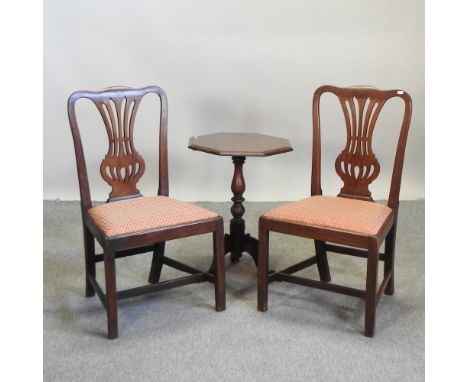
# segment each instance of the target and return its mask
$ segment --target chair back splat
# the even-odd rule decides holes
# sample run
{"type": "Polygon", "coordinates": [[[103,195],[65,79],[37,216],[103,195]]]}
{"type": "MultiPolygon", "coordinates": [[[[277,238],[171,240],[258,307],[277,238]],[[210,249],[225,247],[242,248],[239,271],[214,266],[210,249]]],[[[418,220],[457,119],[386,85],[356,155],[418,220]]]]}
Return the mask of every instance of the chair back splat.
{"type": "Polygon", "coordinates": [[[337,96],[343,112],[346,130],[346,142],[345,147],[337,157],[335,163],[335,170],[344,183],[338,196],[372,201],[369,185],[377,178],[380,172],[380,164],[372,148],[372,142],[374,129],[381,111],[388,100],[395,97],[401,98],[405,104],[405,109],[398,142],[388,203],[389,207],[393,208],[397,207],[399,194],[404,155],[411,115],[411,99],[407,93],[401,90],[394,90],[384,91],[371,87],[358,87],[340,88],[332,86],[322,86],[315,92],[313,100],[313,141],[312,180],[311,195],[321,195],[320,152],[321,147],[320,132],[320,98],[325,93],[332,93],[337,96]]]}
{"type": "Polygon", "coordinates": [[[91,207],[87,174],[85,160],[75,112],[75,104],[79,99],[84,98],[91,100],[97,108],[102,118],[108,138],[109,145],[108,150],[101,164],[100,169],[101,176],[111,187],[108,202],[128,198],[142,196],[136,185],[145,172],[145,161],[135,148],[133,137],[136,115],[142,99],[147,93],[154,93],[159,96],[160,104],[159,139],[159,182],[158,195],[169,196],[168,173],[167,128],[167,119],[168,111],[166,94],[160,87],[152,86],[139,89],[135,89],[119,87],[115,88],[107,88],[99,92],[81,91],[73,93],[68,102],[69,119],[75,146],[80,187],[83,191],[82,198],[85,210],[91,207]]]}

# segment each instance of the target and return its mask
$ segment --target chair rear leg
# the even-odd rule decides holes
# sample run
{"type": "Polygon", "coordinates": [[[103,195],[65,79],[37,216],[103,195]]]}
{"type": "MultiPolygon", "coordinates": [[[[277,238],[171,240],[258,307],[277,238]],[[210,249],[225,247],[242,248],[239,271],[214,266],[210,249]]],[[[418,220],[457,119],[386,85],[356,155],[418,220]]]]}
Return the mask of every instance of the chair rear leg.
{"type": "Polygon", "coordinates": [[[384,291],[385,294],[390,295],[394,295],[394,264],[395,252],[396,230],[396,220],[392,228],[389,232],[385,240],[385,254],[384,267],[384,271],[385,277],[390,271],[392,274],[384,291]]]}
{"type": "Polygon", "coordinates": [[[330,272],[328,263],[327,254],[325,247],[325,241],[314,240],[315,248],[317,259],[317,265],[319,273],[320,280],[326,282],[330,282],[331,280],[330,272]]]}
{"type": "Polygon", "coordinates": [[[257,310],[263,312],[267,311],[268,307],[268,273],[269,251],[269,231],[262,227],[262,223],[260,220],[259,227],[259,240],[258,263],[258,295],[257,310]]]}
{"type": "Polygon", "coordinates": [[[159,282],[160,277],[162,269],[165,249],[165,242],[162,242],[155,244],[155,248],[154,246],[152,261],[150,273],[148,279],[148,283],[155,283],[159,282]]]}
{"type": "Polygon", "coordinates": [[[114,339],[118,337],[118,328],[117,305],[116,277],[115,264],[115,254],[109,251],[105,251],[104,254],[105,281],[106,285],[106,309],[107,313],[108,333],[108,339],[114,339]]]}
{"type": "Polygon", "coordinates": [[[376,308],[377,292],[377,287],[379,252],[378,244],[376,240],[370,240],[369,245],[367,264],[366,294],[365,303],[365,337],[373,337],[375,329],[376,308]]]}
{"type": "Polygon", "coordinates": [[[84,242],[85,258],[85,270],[86,274],[85,276],[86,288],[85,297],[91,297],[95,295],[95,291],[93,287],[88,278],[88,274],[89,275],[94,278],[96,275],[95,250],[95,244],[94,237],[87,227],[83,225],[84,242]]]}
{"type": "Polygon", "coordinates": [[[215,303],[216,311],[224,311],[226,307],[225,270],[225,261],[224,238],[224,233],[223,222],[221,221],[218,225],[215,232],[213,232],[213,254],[214,258],[213,265],[214,263],[215,286],[215,303]]]}

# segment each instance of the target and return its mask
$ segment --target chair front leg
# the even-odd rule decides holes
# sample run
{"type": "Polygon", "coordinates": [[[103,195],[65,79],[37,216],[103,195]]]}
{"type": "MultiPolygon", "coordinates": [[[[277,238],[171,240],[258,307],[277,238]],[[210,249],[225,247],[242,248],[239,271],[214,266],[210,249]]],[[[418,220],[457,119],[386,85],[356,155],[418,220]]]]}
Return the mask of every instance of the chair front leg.
{"type": "Polygon", "coordinates": [[[330,272],[327,257],[327,253],[325,247],[325,242],[317,240],[314,240],[315,248],[317,259],[317,265],[319,273],[320,279],[322,281],[326,282],[330,282],[331,280],[330,272]]]}
{"type": "Polygon", "coordinates": [[[366,293],[365,304],[365,337],[373,337],[375,329],[376,308],[377,292],[378,267],[379,255],[379,249],[377,240],[373,239],[369,239],[369,247],[367,263],[366,293]]]}
{"type": "Polygon", "coordinates": [[[104,255],[105,280],[106,286],[106,309],[107,313],[108,333],[108,339],[114,339],[118,337],[118,328],[117,305],[116,277],[115,264],[115,253],[107,250],[105,250],[104,255]]]}
{"type": "Polygon", "coordinates": [[[385,294],[390,295],[394,295],[394,268],[395,250],[396,232],[396,228],[397,224],[396,219],[392,228],[389,232],[385,240],[385,252],[384,269],[384,273],[385,277],[390,271],[392,273],[387,285],[384,291],[385,294]]]}
{"type": "Polygon", "coordinates": [[[155,283],[159,282],[160,277],[162,268],[165,249],[165,242],[156,243],[153,252],[151,268],[148,280],[149,283],[155,283]]]}
{"type": "Polygon", "coordinates": [[[213,263],[214,265],[215,287],[215,299],[216,311],[224,311],[226,308],[225,271],[225,261],[224,238],[224,234],[223,221],[221,220],[217,227],[215,232],[213,232],[213,253],[214,259],[213,263]]]}
{"type": "Polygon", "coordinates": [[[258,270],[258,297],[257,310],[263,312],[267,311],[268,307],[268,274],[269,252],[269,230],[264,229],[262,219],[260,219],[259,226],[259,233],[258,270]]]}
{"type": "Polygon", "coordinates": [[[85,297],[91,297],[95,295],[95,291],[93,287],[88,278],[88,274],[95,279],[96,273],[95,250],[95,244],[94,237],[88,228],[83,224],[84,245],[85,255],[85,273],[86,271],[85,278],[86,286],[85,297]]]}

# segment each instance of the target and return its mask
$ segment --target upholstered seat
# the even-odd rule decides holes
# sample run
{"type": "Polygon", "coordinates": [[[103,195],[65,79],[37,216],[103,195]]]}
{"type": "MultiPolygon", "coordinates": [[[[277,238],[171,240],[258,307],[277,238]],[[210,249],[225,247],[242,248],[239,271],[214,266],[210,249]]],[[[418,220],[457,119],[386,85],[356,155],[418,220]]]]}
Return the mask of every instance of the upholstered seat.
{"type": "Polygon", "coordinates": [[[108,237],[113,237],[146,232],[154,230],[200,222],[206,220],[217,218],[217,214],[204,208],[169,197],[165,196],[155,196],[153,197],[143,197],[113,202],[99,205],[88,210],[88,213],[93,222],[104,235],[108,237]]]}
{"type": "Polygon", "coordinates": [[[372,236],[376,235],[392,211],[388,206],[373,202],[340,197],[326,196],[313,196],[302,200],[284,205],[274,209],[265,214],[265,217],[293,223],[302,224],[341,231],[372,236]]]}

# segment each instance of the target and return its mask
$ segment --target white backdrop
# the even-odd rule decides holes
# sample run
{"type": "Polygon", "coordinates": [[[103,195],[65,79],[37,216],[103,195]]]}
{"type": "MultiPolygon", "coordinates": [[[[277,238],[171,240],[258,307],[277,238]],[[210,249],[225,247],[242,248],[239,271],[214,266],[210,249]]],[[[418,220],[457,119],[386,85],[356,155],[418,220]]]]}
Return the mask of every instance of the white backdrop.
{"type": "MultiPolygon", "coordinates": [[[[170,191],[172,196],[190,201],[206,200],[225,201],[231,197],[230,188],[233,167],[229,157],[219,157],[186,149],[190,136],[223,131],[256,132],[288,138],[294,148],[294,152],[266,158],[247,158],[244,173],[247,185],[245,197],[250,201],[294,200],[308,196],[310,188],[311,154],[311,101],[314,90],[321,85],[372,85],[383,89],[398,88],[408,91],[413,99],[413,118],[408,142],[401,194],[402,199],[424,198],[424,0],[365,0],[231,1],[79,0],[44,0],[44,199],[79,199],[73,146],[66,111],[66,100],[74,90],[96,90],[113,85],[142,86],[157,85],[167,90],[169,105],[169,149],[170,191]]],[[[107,150],[107,139],[98,112],[83,100],[79,105],[89,172],[94,200],[105,200],[110,189],[99,177],[98,167],[107,150]]],[[[331,97],[323,99],[323,149],[324,160],[322,172],[324,193],[337,194],[341,184],[334,170],[334,160],[344,146],[344,125],[337,103],[331,97]]],[[[386,199],[388,186],[402,106],[392,100],[381,114],[381,123],[374,135],[374,149],[383,168],[381,179],[370,186],[376,199],[386,199]]],[[[140,183],[140,189],[146,196],[156,192],[156,142],[155,121],[159,111],[151,109],[157,98],[148,98],[141,106],[135,133],[136,147],[146,160],[147,172],[140,183]]]]}

